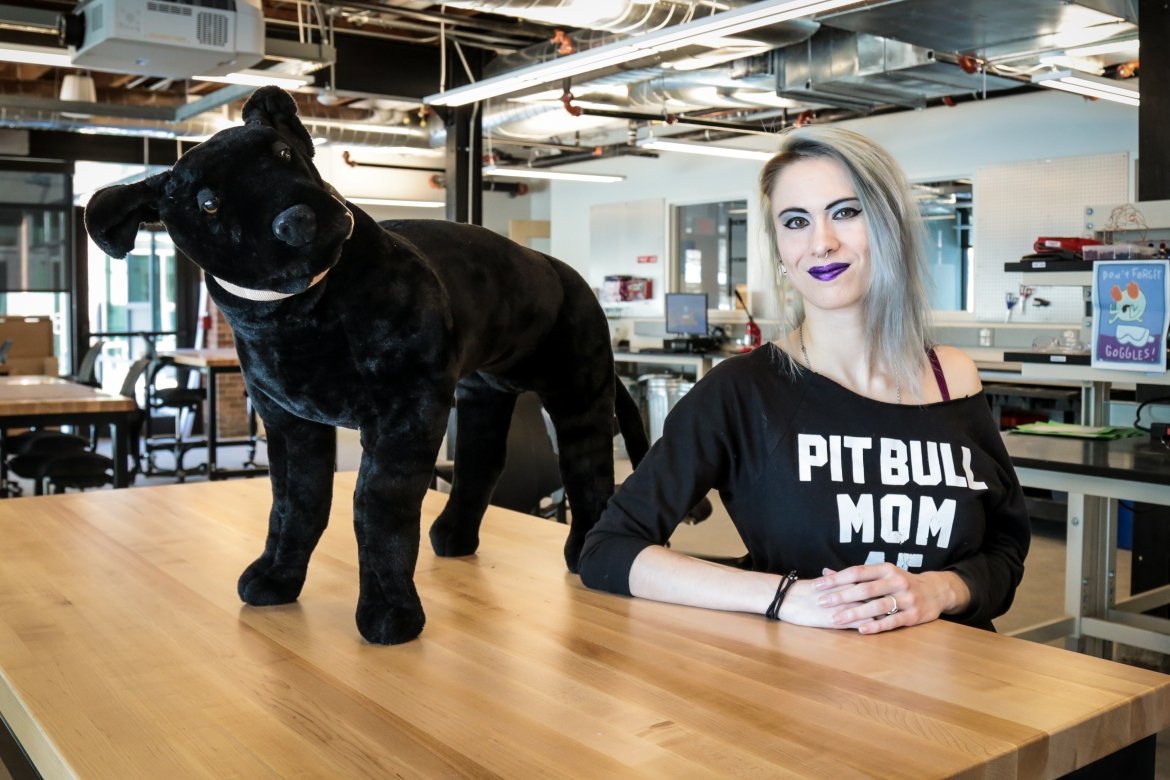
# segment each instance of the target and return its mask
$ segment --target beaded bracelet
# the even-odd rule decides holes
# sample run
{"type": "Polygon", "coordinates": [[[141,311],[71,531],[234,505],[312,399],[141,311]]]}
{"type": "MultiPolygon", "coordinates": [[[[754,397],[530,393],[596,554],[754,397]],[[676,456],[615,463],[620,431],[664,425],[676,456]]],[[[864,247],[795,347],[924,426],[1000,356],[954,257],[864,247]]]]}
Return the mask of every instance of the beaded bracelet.
{"type": "Polygon", "coordinates": [[[798,579],[796,570],[791,570],[780,582],[773,600],[765,614],[766,618],[773,620],[779,620],[779,615],[782,603],[788,590],[794,582],[798,579]]]}

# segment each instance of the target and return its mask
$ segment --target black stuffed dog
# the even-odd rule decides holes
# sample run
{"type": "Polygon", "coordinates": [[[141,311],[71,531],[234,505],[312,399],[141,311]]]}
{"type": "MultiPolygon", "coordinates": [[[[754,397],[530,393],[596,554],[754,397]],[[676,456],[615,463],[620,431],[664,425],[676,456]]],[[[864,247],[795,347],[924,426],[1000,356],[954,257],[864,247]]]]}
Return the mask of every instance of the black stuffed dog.
{"type": "Polygon", "coordinates": [[[267,431],[273,495],[265,552],[240,575],[239,594],[251,606],[287,603],[298,599],[312,552],[328,521],[336,451],[335,425],[360,429],[363,455],[353,503],[361,579],[356,618],[360,634],[372,643],[398,644],[419,636],[425,617],[413,580],[420,535],[420,509],[446,428],[453,397],[457,405],[455,475],[450,500],[429,531],[437,555],[464,556],[477,550],[480,522],[505,461],[505,443],[516,396],[522,390],[537,391],[558,433],[561,471],[574,516],[563,553],[574,572],[583,540],[613,491],[612,437],[614,413],[635,464],[648,447],[636,405],[615,375],[607,323],[592,290],[570,266],[478,227],[428,220],[377,223],[323,181],[311,161],[315,149],[289,94],[273,87],[253,93],[243,111],[244,126],[221,131],[183,156],[171,171],[96,192],[85,211],[86,229],[101,248],[116,258],[128,254],[141,223],[162,222],[179,249],[204,269],[207,288],[233,329],[246,387],[267,431]]]}

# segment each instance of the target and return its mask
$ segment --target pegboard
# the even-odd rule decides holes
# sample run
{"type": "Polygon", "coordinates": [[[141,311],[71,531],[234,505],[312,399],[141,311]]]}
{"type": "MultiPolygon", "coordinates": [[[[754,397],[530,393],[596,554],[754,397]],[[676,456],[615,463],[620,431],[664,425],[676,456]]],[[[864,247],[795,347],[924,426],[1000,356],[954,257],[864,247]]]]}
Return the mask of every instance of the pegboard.
{"type": "MultiPolygon", "coordinates": [[[[1099,203],[1125,203],[1129,200],[1128,156],[1125,152],[1014,163],[978,168],[973,181],[974,219],[973,243],[976,266],[974,276],[976,320],[1004,322],[1006,313],[1005,294],[1010,291],[1018,295],[1022,274],[1005,272],[1003,266],[1033,252],[1033,243],[1039,236],[1089,237],[1084,225],[1084,206],[1099,203]]],[[[1009,321],[1019,323],[1079,323],[1083,317],[1083,296],[1081,287],[1036,286],[1033,296],[1050,300],[1050,307],[1036,308],[1030,300],[1024,311],[1018,303],[1009,321]]]]}

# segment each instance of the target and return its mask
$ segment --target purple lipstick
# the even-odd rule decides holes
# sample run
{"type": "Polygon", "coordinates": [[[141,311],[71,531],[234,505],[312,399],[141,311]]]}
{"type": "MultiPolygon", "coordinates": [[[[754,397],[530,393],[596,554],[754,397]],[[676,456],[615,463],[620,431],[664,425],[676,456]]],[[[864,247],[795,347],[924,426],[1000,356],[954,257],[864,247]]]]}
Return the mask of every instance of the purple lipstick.
{"type": "Polygon", "coordinates": [[[824,266],[816,266],[809,269],[809,274],[819,281],[828,282],[836,278],[850,267],[848,263],[832,263],[824,266]]]}

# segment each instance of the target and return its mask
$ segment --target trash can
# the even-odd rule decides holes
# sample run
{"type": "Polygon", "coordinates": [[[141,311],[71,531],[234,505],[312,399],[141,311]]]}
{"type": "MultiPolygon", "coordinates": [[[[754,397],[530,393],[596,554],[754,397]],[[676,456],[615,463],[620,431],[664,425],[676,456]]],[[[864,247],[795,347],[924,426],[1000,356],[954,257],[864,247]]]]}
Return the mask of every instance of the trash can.
{"type": "Polygon", "coordinates": [[[677,376],[669,374],[652,374],[639,377],[643,407],[643,417],[646,424],[649,441],[653,443],[661,437],[665,420],[669,412],[683,395],[691,389],[694,383],[677,376]]]}
{"type": "MultiPolygon", "coordinates": [[[[637,378],[623,375],[619,375],[619,378],[634,401],[642,415],[644,430],[645,428],[645,415],[644,408],[641,398],[641,389],[637,378]]],[[[628,459],[628,452],[626,448],[624,438],[619,431],[615,431],[614,442],[614,457],[618,459],[628,459]]]]}

